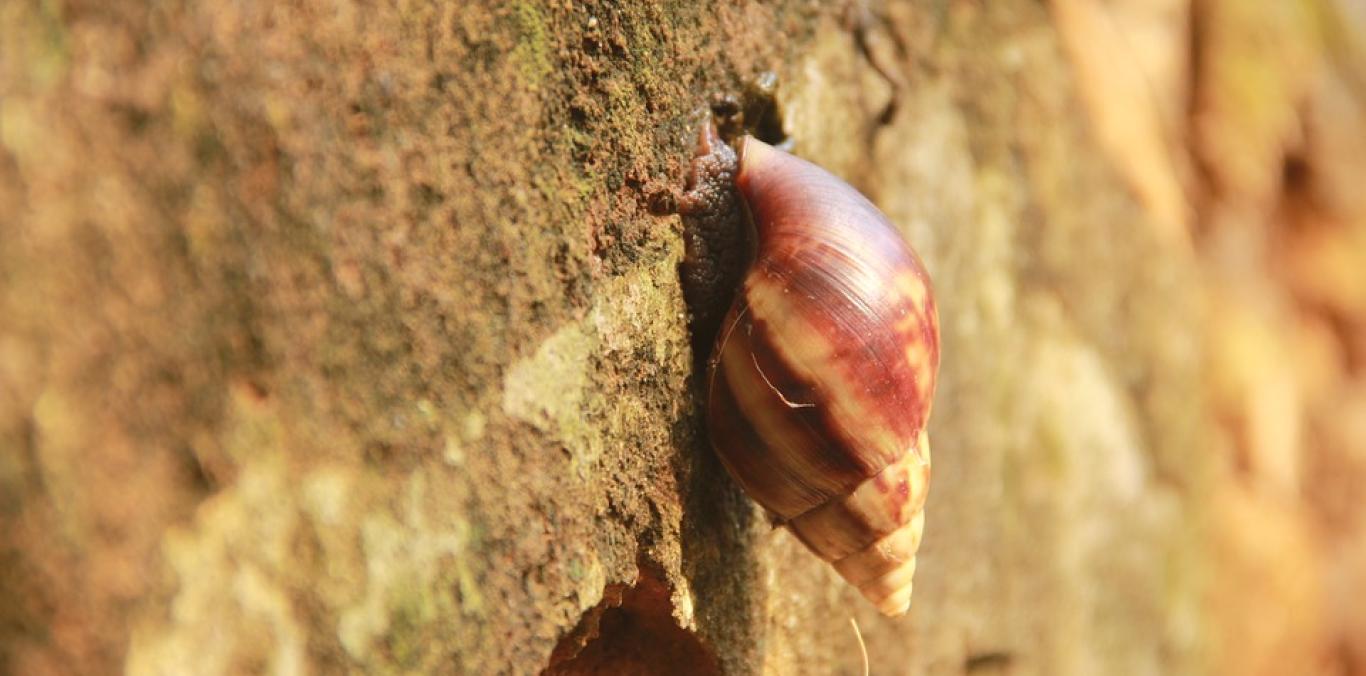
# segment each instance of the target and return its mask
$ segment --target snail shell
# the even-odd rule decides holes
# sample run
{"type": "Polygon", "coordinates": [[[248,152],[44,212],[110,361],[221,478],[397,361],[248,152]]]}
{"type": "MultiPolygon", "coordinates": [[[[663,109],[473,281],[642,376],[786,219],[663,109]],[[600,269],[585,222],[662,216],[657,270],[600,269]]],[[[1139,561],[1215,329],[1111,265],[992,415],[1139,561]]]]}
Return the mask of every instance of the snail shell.
{"type": "MultiPolygon", "coordinates": [[[[887,616],[908,611],[930,472],[930,454],[926,432],[939,362],[938,321],[930,281],[920,260],[876,207],[849,185],[815,165],[747,136],[739,140],[736,158],[708,126],[699,142],[690,188],[678,203],[690,236],[682,273],[686,287],[691,272],[703,271],[703,281],[733,278],[729,308],[719,323],[707,367],[707,420],[711,442],[726,468],[748,493],[887,616]],[[719,215],[735,194],[743,201],[750,219],[724,246],[754,242],[740,274],[716,272],[718,230],[738,227],[719,215]]],[[[723,290],[692,291],[689,305],[723,294],[723,290]]]]}

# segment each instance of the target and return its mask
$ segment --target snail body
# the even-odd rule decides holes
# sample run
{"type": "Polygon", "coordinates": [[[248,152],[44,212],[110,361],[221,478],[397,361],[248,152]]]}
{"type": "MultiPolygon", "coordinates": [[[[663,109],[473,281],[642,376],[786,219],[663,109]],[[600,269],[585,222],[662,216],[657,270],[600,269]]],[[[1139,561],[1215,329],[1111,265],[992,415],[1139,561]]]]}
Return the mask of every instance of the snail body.
{"type": "Polygon", "coordinates": [[[709,355],[705,369],[707,427],[711,442],[727,470],[741,487],[886,615],[901,615],[908,609],[930,472],[930,457],[926,430],[939,362],[938,321],[930,281],[921,262],[880,211],[851,186],[813,164],[745,135],[733,152],[708,124],[701,134],[688,190],[679,200],[687,250],[681,271],[698,351],[709,355]]]}

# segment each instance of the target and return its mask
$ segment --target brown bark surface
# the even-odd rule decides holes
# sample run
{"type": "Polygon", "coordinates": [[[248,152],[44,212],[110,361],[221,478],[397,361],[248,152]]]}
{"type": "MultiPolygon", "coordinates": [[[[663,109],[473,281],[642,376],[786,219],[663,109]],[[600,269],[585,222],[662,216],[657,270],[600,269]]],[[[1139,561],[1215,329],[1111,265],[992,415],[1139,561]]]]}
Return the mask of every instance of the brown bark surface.
{"type": "Polygon", "coordinates": [[[0,5],[0,670],[9,673],[862,673],[855,618],[876,674],[1366,674],[1366,510],[1366,98],[1366,15],[1351,0],[1054,0],[695,4],[635,2],[159,3],[21,0],[0,5]],[[886,620],[737,490],[703,441],[677,266],[683,250],[677,220],[649,214],[651,193],[682,182],[699,107],[771,69],[795,151],[863,189],[918,249],[936,282],[944,362],[930,430],[935,469],[912,612],[886,620]]]}

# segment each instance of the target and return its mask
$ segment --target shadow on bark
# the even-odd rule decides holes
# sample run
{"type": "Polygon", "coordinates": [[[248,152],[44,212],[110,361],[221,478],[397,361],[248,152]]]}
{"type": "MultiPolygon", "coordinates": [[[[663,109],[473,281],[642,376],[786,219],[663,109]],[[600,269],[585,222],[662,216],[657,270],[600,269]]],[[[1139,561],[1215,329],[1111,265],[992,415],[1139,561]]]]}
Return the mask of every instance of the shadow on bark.
{"type": "Polygon", "coordinates": [[[669,588],[662,575],[653,566],[642,565],[634,585],[611,584],[605,589],[603,600],[583,616],[577,627],[558,643],[542,675],[563,676],[613,673],[690,674],[713,676],[720,673],[714,654],[705,647],[695,634],[679,626],[674,617],[669,588]]]}

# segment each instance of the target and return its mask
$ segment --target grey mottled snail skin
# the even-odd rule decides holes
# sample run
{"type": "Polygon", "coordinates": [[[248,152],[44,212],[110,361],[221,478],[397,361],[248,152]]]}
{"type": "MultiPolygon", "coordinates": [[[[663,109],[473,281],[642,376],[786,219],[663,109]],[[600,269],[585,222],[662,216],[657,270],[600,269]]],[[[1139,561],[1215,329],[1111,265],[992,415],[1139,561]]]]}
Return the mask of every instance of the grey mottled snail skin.
{"type": "Polygon", "coordinates": [[[680,270],[698,349],[707,351],[707,420],[711,441],[726,468],[748,493],[887,616],[908,611],[930,472],[927,430],[939,359],[938,318],[929,278],[919,259],[876,207],[849,185],[815,165],[745,135],[733,151],[708,123],[700,136],[687,191],[677,201],[684,222],[686,254],[680,270]]]}

